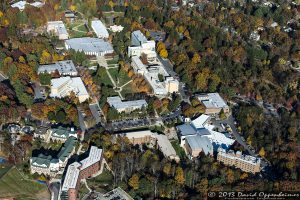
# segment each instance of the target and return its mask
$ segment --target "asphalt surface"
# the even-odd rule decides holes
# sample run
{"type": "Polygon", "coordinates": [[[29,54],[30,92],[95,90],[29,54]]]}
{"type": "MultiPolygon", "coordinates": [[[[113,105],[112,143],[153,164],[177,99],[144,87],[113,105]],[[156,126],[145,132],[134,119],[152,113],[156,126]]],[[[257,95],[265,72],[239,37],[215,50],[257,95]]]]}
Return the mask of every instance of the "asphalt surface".
{"type": "Polygon", "coordinates": [[[58,200],[59,198],[60,183],[58,182],[52,182],[54,183],[50,183],[49,188],[49,189],[51,192],[51,200],[58,200]]]}
{"type": "Polygon", "coordinates": [[[4,80],[8,79],[5,75],[0,72],[0,82],[4,81],[4,80]]]}
{"type": "Polygon", "coordinates": [[[98,108],[98,104],[90,104],[89,107],[91,111],[93,116],[95,119],[97,124],[101,122],[101,112],[99,106],[98,108]]]}
{"type": "Polygon", "coordinates": [[[243,146],[246,151],[247,151],[249,155],[254,156],[255,156],[255,152],[251,151],[247,144],[243,141],[241,136],[238,132],[236,126],[234,122],[235,121],[232,115],[230,115],[227,119],[218,121],[219,122],[224,124],[228,124],[231,128],[232,129],[232,133],[236,141],[243,146]]]}

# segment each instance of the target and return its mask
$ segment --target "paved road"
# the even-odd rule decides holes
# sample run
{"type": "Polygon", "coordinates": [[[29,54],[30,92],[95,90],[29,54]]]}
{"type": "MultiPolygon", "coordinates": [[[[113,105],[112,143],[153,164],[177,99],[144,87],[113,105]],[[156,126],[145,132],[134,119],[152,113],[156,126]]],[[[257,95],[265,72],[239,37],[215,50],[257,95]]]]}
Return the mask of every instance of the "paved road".
{"type": "Polygon", "coordinates": [[[4,80],[8,79],[1,71],[0,73],[0,82],[4,81],[4,80]]]}
{"type": "Polygon", "coordinates": [[[95,119],[97,124],[100,123],[101,123],[101,110],[97,103],[93,103],[95,104],[89,104],[89,107],[91,111],[93,116],[95,119]]]}
{"type": "Polygon", "coordinates": [[[230,126],[232,130],[232,134],[233,134],[237,142],[243,146],[246,151],[247,151],[249,155],[255,156],[255,153],[249,149],[248,145],[242,140],[242,138],[238,132],[236,127],[234,123],[234,119],[232,115],[231,115],[225,120],[221,120],[217,122],[219,122],[225,124],[225,123],[229,125],[230,126]]]}
{"type": "Polygon", "coordinates": [[[49,184],[49,189],[51,192],[51,200],[58,200],[59,198],[60,182],[54,182],[49,184]]]}

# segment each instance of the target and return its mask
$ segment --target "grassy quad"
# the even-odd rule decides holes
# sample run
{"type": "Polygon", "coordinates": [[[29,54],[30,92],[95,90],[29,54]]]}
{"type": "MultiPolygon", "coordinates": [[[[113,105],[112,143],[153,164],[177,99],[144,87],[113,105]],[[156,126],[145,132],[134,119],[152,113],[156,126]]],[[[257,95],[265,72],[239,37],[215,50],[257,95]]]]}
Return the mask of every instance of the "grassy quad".
{"type": "Polygon", "coordinates": [[[79,21],[75,22],[74,22],[68,25],[68,29],[69,29],[68,31],[70,35],[71,38],[86,37],[88,32],[88,31],[85,26],[83,22],[79,21]]]}
{"type": "Polygon", "coordinates": [[[90,188],[96,190],[98,192],[100,192],[105,193],[113,189],[113,175],[106,169],[104,169],[102,173],[99,175],[93,178],[89,179],[87,179],[87,183],[90,188]]]}
{"type": "Polygon", "coordinates": [[[16,199],[50,199],[50,195],[49,193],[46,185],[40,184],[36,182],[33,181],[35,180],[25,180],[17,170],[17,169],[13,167],[0,179],[0,199],[2,198],[9,197],[13,197],[16,199]]]}
{"type": "Polygon", "coordinates": [[[110,75],[111,73],[111,75],[115,82],[119,87],[123,85],[129,81],[131,80],[128,76],[126,72],[122,69],[121,68],[119,73],[118,70],[118,68],[110,68],[109,70],[108,68],[110,75]]]}

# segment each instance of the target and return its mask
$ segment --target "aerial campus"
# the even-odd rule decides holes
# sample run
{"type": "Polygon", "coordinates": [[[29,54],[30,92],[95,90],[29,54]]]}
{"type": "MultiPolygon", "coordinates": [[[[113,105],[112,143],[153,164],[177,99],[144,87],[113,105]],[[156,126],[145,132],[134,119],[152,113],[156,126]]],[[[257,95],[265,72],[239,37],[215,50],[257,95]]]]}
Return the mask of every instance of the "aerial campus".
{"type": "Polygon", "coordinates": [[[0,4],[0,199],[104,200],[163,199],[242,199],[248,197],[259,199],[252,191],[268,192],[273,195],[284,192],[292,196],[281,196],[280,199],[295,199],[300,193],[299,156],[300,82],[299,78],[300,54],[300,2],[289,0],[284,2],[263,0],[209,1],[183,0],[179,1],[95,0],[78,1],[70,0],[43,0],[7,1],[0,4]]]}

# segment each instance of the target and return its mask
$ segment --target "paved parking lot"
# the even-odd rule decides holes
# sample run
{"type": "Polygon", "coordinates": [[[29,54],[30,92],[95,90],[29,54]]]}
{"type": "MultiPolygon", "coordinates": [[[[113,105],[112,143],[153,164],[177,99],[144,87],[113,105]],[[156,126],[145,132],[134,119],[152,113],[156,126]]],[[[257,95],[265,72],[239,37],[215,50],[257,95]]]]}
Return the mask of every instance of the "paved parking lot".
{"type": "Polygon", "coordinates": [[[111,122],[112,123],[108,124],[108,128],[115,131],[127,129],[133,128],[137,128],[141,127],[148,126],[151,124],[150,120],[146,118],[141,118],[143,119],[130,119],[117,121],[111,122]]]}

